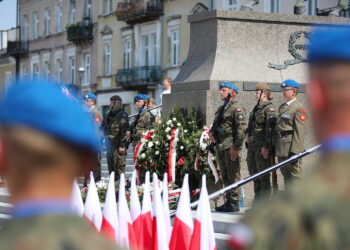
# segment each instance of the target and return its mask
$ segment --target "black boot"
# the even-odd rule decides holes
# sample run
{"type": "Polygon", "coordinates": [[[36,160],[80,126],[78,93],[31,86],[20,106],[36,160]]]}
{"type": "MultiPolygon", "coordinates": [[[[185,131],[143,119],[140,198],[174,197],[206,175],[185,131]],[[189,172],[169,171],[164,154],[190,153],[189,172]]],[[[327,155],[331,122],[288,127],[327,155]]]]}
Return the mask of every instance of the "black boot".
{"type": "Polygon", "coordinates": [[[238,212],[240,211],[239,207],[237,203],[231,204],[230,202],[226,201],[222,206],[218,207],[215,208],[216,211],[221,212],[238,212]]]}

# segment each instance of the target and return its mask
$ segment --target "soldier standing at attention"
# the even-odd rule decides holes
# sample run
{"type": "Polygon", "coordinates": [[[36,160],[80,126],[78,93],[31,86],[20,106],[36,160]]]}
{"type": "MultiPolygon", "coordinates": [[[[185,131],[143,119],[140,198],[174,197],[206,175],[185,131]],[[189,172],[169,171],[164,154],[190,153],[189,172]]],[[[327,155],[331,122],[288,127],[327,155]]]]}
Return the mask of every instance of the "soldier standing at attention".
{"type": "Polygon", "coordinates": [[[134,148],[141,141],[142,135],[145,131],[152,129],[153,129],[155,121],[155,118],[152,113],[148,110],[148,106],[150,98],[149,95],[141,94],[134,96],[134,102],[136,107],[138,111],[138,113],[128,132],[128,136],[129,140],[131,140],[134,148]]]}
{"type": "MultiPolygon", "coordinates": [[[[214,121],[211,130],[211,141],[216,144],[217,160],[219,164],[224,187],[240,180],[240,152],[244,138],[244,133],[247,124],[246,119],[246,111],[235,99],[239,88],[230,82],[224,82],[220,84],[220,99],[225,102],[216,112],[214,121]]],[[[240,192],[239,188],[226,193],[226,202],[221,206],[216,208],[217,211],[234,212],[238,212],[239,208],[238,204],[240,192]]]]}
{"type": "Polygon", "coordinates": [[[3,156],[0,166],[0,174],[6,181],[8,189],[11,194],[10,199],[13,205],[12,214],[13,219],[0,231],[0,249],[5,250],[23,249],[30,250],[63,249],[91,250],[98,249],[115,249],[114,244],[110,243],[94,230],[82,217],[74,215],[71,204],[73,180],[84,172],[90,170],[95,164],[95,155],[100,149],[101,145],[95,126],[82,106],[74,100],[67,97],[62,91],[59,85],[46,80],[42,82],[38,80],[32,82],[19,82],[10,86],[0,104],[1,141],[3,145],[3,156]]]}
{"type": "Polygon", "coordinates": [[[110,110],[102,122],[102,126],[104,130],[106,138],[107,154],[107,161],[109,173],[113,171],[115,172],[116,180],[118,180],[122,172],[123,174],[125,170],[126,158],[126,154],[127,142],[126,133],[128,129],[129,125],[128,114],[122,110],[122,100],[120,96],[115,95],[110,98],[110,110]]]}
{"type": "MultiPolygon", "coordinates": [[[[271,91],[269,85],[266,83],[259,83],[256,87],[255,97],[258,100],[256,105],[250,114],[246,138],[248,152],[247,153],[247,164],[250,175],[253,175],[267,168],[271,165],[270,153],[273,148],[272,144],[274,128],[276,120],[276,114],[271,101],[271,91]]],[[[254,201],[255,201],[263,196],[269,197],[271,193],[271,188],[270,175],[266,175],[254,181],[254,194],[255,192],[254,201]]]]}
{"type": "MultiPolygon", "coordinates": [[[[287,101],[279,107],[276,125],[276,142],[275,151],[279,162],[281,162],[296,154],[301,153],[304,149],[304,140],[307,128],[307,112],[304,107],[296,98],[300,84],[293,80],[286,80],[281,85],[284,98],[287,101]]],[[[287,185],[290,181],[301,178],[301,159],[281,169],[285,185],[287,185]]]]}
{"type": "Polygon", "coordinates": [[[350,187],[349,182],[350,170],[349,166],[350,156],[350,27],[344,25],[331,28],[324,27],[311,33],[308,56],[309,68],[308,98],[312,115],[313,129],[317,141],[322,144],[320,157],[312,173],[304,178],[299,182],[292,183],[287,191],[279,195],[271,201],[263,202],[246,214],[242,224],[233,228],[231,238],[233,249],[284,249],[288,250],[311,249],[349,249],[350,243],[350,226],[349,219],[350,197],[350,187]],[[237,237],[238,231],[243,232],[242,237],[237,237]]]}

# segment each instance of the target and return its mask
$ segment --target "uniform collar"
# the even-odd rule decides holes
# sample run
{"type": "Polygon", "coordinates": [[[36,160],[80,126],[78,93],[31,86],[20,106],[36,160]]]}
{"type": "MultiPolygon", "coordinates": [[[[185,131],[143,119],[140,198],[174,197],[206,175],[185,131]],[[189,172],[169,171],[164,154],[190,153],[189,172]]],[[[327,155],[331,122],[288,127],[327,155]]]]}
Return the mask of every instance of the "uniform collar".
{"type": "Polygon", "coordinates": [[[323,153],[342,152],[350,152],[350,134],[343,134],[345,135],[340,135],[334,136],[326,140],[322,143],[322,151],[323,153]]]}
{"type": "Polygon", "coordinates": [[[69,214],[74,214],[71,203],[71,199],[44,199],[42,200],[30,200],[24,201],[14,204],[12,211],[12,216],[16,219],[23,219],[36,216],[42,215],[46,215],[69,214]]]}
{"type": "Polygon", "coordinates": [[[286,103],[288,106],[291,105],[295,100],[296,102],[296,98],[294,98],[294,99],[290,101],[286,101],[286,103]]]}

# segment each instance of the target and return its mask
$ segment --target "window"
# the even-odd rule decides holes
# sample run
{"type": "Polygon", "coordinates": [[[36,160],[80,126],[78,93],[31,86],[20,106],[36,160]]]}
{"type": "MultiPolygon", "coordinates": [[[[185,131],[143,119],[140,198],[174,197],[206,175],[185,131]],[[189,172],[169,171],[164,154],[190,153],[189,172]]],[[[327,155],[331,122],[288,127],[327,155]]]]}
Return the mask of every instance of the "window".
{"type": "Polygon", "coordinates": [[[276,13],[278,13],[279,12],[280,0],[265,0],[265,12],[276,13]]]}
{"type": "Polygon", "coordinates": [[[104,75],[107,76],[111,75],[111,43],[110,45],[109,43],[104,45],[104,75]]]}
{"type": "Polygon", "coordinates": [[[39,36],[39,17],[37,12],[34,12],[33,15],[33,39],[37,39],[39,36]]]}
{"type": "Polygon", "coordinates": [[[50,34],[51,20],[50,13],[50,9],[46,8],[48,9],[45,9],[45,17],[44,28],[44,32],[45,36],[51,35],[50,34]]]}
{"type": "Polygon", "coordinates": [[[49,78],[50,74],[50,65],[49,61],[45,61],[44,64],[44,72],[43,72],[45,77],[48,78],[49,78]]]}
{"type": "Polygon", "coordinates": [[[59,83],[62,79],[62,70],[63,72],[62,65],[62,59],[60,58],[58,59],[56,59],[56,78],[59,83]]]}
{"type": "Polygon", "coordinates": [[[91,18],[91,10],[92,6],[91,4],[91,0],[85,0],[84,5],[84,17],[88,17],[91,18]]]}
{"type": "Polygon", "coordinates": [[[155,66],[157,63],[157,46],[156,33],[152,33],[152,34],[143,35],[142,38],[142,62],[143,66],[155,66]]]}
{"type": "Polygon", "coordinates": [[[12,71],[7,71],[5,74],[5,89],[7,89],[10,85],[12,81],[12,71]]]}
{"type": "Polygon", "coordinates": [[[131,67],[132,47],[131,49],[131,38],[125,38],[123,42],[123,67],[126,69],[131,67]]]}
{"type": "Polygon", "coordinates": [[[112,0],[103,0],[103,14],[110,14],[112,10],[112,0]]]}
{"type": "Polygon", "coordinates": [[[239,0],[225,0],[225,9],[232,10],[239,10],[239,0]]]}
{"type": "Polygon", "coordinates": [[[22,68],[21,72],[21,76],[24,78],[27,78],[29,74],[28,73],[28,69],[26,65],[23,65],[22,68]]]}
{"type": "Polygon", "coordinates": [[[22,38],[25,42],[26,41],[30,38],[28,37],[29,31],[28,33],[29,25],[28,18],[25,14],[25,16],[23,16],[22,33],[22,38]]]}
{"type": "Polygon", "coordinates": [[[308,15],[314,15],[316,14],[316,10],[318,7],[318,1],[316,0],[307,0],[305,3],[306,10],[305,14],[308,15]]]}
{"type": "Polygon", "coordinates": [[[211,0],[211,10],[217,9],[216,8],[216,0],[211,0]]]}
{"type": "Polygon", "coordinates": [[[74,24],[76,21],[76,2],[74,0],[70,0],[69,7],[69,22],[70,24],[74,24]]]}
{"type": "Polygon", "coordinates": [[[83,59],[83,63],[85,71],[84,72],[82,85],[88,86],[89,84],[90,86],[90,77],[91,65],[91,61],[90,61],[91,59],[90,54],[84,54],[83,59]]]}
{"type": "Polygon", "coordinates": [[[56,10],[56,31],[57,33],[62,32],[63,26],[63,6],[61,5],[57,5],[56,10]]]}
{"type": "Polygon", "coordinates": [[[177,29],[170,31],[170,65],[173,66],[178,66],[179,62],[179,30],[177,29]]]}
{"type": "Polygon", "coordinates": [[[68,58],[68,79],[69,83],[74,84],[75,84],[75,57],[73,56],[69,57],[68,58]]]}
{"type": "Polygon", "coordinates": [[[39,76],[39,64],[37,63],[33,63],[32,66],[32,74],[33,78],[38,78],[39,76]]]}

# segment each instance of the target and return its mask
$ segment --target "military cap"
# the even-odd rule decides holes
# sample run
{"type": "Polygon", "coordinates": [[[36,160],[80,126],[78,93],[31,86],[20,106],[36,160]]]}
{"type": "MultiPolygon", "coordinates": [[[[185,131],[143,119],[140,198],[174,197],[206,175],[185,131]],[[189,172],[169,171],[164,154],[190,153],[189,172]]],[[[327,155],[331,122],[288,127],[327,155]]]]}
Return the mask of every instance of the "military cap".
{"type": "Polygon", "coordinates": [[[96,95],[92,93],[88,93],[88,94],[84,96],[84,98],[85,100],[90,99],[97,99],[96,95]]]}
{"type": "Polygon", "coordinates": [[[226,81],[227,82],[224,82],[220,83],[220,89],[224,87],[234,90],[237,94],[238,93],[238,89],[237,85],[236,87],[234,83],[226,81]]]}
{"type": "Polygon", "coordinates": [[[270,86],[266,83],[260,83],[256,85],[255,89],[258,90],[271,90],[270,86]]]}
{"type": "Polygon", "coordinates": [[[149,100],[150,98],[150,96],[145,94],[139,94],[134,97],[134,102],[138,101],[139,100],[149,100]]]}
{"type": "Polygon", "coordinates": [[[285,80],[281,85],[282,88],[289,87],[300,88],[301,85],[296,81],[295,80],[287,79],[289,80],[285,80]]]}
{"type": "Polygon", "coordinates": [[[98,135],[98,131],[84,107],[80,103],[66,95],[59,85],[47,80],[37,80],[23,82],[19,81],[11,85],[8,89],[0,103],[0,124],[7,126],[25,126],[62,140],[73,145],[89,148],[95,152],[99,152],[101,147],[98,135]]]}
{"type": "Polygon", "coordinates": [[[122,101],[121,97],[117,95],[115,95],[111,97],[110,100],[111,101],[118,101],[116,100],[122,101]]]}
{"type": "Polygon", "coordinates": [[[347,25],[341,28],[334,28],[329,27],[321,29],[315,29],[311,34],[310,39],[310,43],[308,53],[308,61],[312,63],[318,62],[339,60],[343,60],[350,61],[350,46],[349,42],[350,38],[350,26],[347,25]]]}

